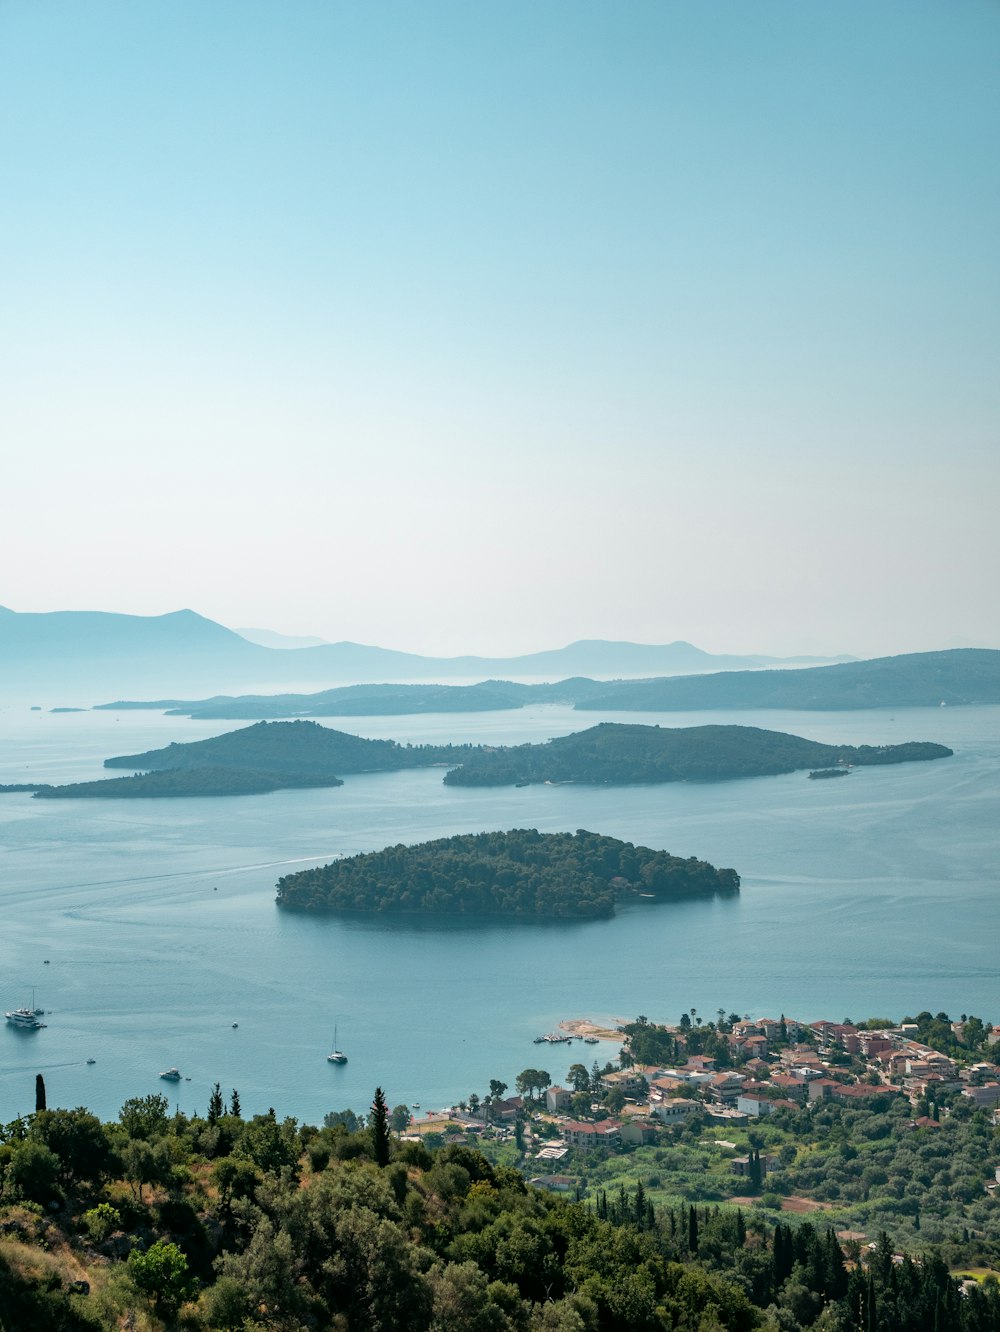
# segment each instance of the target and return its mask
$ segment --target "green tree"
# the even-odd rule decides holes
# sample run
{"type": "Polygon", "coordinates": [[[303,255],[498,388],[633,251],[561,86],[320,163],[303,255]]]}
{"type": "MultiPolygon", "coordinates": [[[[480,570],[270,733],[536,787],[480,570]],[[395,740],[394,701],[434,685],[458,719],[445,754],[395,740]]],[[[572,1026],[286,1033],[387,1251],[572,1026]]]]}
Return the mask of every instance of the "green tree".
{"type": "Polygon", "coordinates": [[[45,1204],[56,1198],[59,1192],[58,1184],[59,1160],[55,1154],[40,1142],[27,1140],[13,1146],[3,1177],[5,1196],[45,1204]]]}
{"type": "Polygon", "coordinates": [[[370,1124],[373,1148],[376,1164],[382,1167],[388,1165],[390,1157],[389,1117],[387,1105],[381,1087],[377,1087],[371,1109],[370,1124]]]}
{"type": "Polygon", "coordinates": [[[35,1109],[36,1113],[46,1110],[46,1090],[43,1075],[39,1073],[36,1075],[35,1086],[35,1109]]]}
{"type": "Polygon", "coordinates": [[[119,1113],[119,1119],[129,1138],[147,1142],[162,1135],[166,1131],[169,1103],[166,1097],[158,1094],[150,1094],[144,1097],[129,1098],[123,1105],[119,1113]]]}
{"type": "Polygon", "coordinates": [[[109,1203],[103,1202],[85,1212],[81,1219],[91,1239],[96,1243],[100,1243],[104,1241],[113,1233],[121,1228],[121,1216],[118,1210],[109,1203]]]}
{"type": "Polygon", "coordinates": [[[176,1309],[192,1287],[192,1282],[186,1257],[175,1244],[159,1239],[145,1253],[134,1249],[128,1256],[128,1266],[129,1272],[137,1288],[152,1299],[158,1310],[169,1314],[176,1309]]]}
{"type": "Polygon", "coordinates": [[[38,1112],[31,1123],[30,1136],[43,1144],[56,1154],[60,1161],[59,1176],[64,1189],[74,1188],[82,1182],[97,1184],[110,1169],[112,1150],[107,1131],[98,1118],[80,1106],[73,1110],[56,1109],[38,1112]]]}
{"type": "Polygon", "coordinates": [[[209,1099],[207,1115],[208,1124],[215,1125],[223,1115],[225,1109],[223,1099],[221,1094],[220,1083],[215,1083],[209,1099]]]}
{"type": "Polygon", "coordinates": [[[580,1093],[590,1091],[590,1076],[585,1066],[578,1062],[571,1065],[568,1071],[567,1076],[569,1082],[575,1092],[580,1093]]]}
{"type": "Polygon", "coordinates": [[[241,1118],[241,1105],[238,1091],[234,1088],[231,1093],[229,1110],[229,1114],[233,1117],[238,1119],[241,1118]]]}
{"type": "Polygon", "coordinates": [[[404,1104],[399,1104],[392,1109],[391,1116],[391,1124],[393,1131],[399,1134],[404,1133],[410,1123],[411,1115],[410,1109],[404,1104]]]}

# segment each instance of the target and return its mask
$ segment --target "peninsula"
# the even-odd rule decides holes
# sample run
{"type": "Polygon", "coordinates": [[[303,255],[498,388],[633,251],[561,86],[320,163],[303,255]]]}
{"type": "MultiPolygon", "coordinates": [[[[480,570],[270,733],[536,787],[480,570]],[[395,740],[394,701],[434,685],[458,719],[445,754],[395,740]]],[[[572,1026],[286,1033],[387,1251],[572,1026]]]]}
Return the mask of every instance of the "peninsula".
{"type": "Polygon", "coordinates": [[[545,834],[531,828],[460,835],[412,846],[396,845],[375,853],[358,855],[280,878],[277,885],[277,904],[282,908],[316,912],[413,913],[483,917],[500,916],[573,919],[611,917],[618,901],[625,897],[664,900],[738,892],[740,880],[734,869],[719,869],[694,858],[686,859],[590,832],[545,834]]]}
{"type": "Polygon", "coordinates": [[[633,724],[603,723],[585,731],[543,743],[474,752],[444,776],[446,784],[468,786],[516,785],[537,782],[568,782],[622,784],[691,780],[708,781],[777,774],[820,767],[881,765],[948,757],[954,752],[942,745],[914,742],[888,746],[833,746],[774,731],[742,726],[716,725],[675,729],[633,724]]]}

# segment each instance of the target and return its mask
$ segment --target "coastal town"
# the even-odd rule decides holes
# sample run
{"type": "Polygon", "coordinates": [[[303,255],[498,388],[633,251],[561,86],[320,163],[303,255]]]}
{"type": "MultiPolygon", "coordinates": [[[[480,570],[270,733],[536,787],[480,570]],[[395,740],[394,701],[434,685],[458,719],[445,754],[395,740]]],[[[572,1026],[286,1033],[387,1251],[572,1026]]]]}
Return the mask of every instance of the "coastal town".
{"type": "MultiPolygon", "coordinates": [[[[524,1069],[515,1080],[516,1095],[495,1080],[489,1093],[410,1122],[406,1135],[443,1143],[474,1142],[489,1154],[516,1147],[518,1166],[536,1186],[581,1197],[594,1196],[604,1184],[655,1162],[664,1201],[682,1192],[681,1182],[670,1183],[674,1159],[690,1168],[691,1150],[702,1153],[701,1196],[724,1202],[752,1203],[764,1196],[783,1212],[850,1211],[855,1203],[849,1181],[840,1189],[810,1189],[803,1164],[831,1135],[867,1133],[900,1142],[931,1135],[980,1115],[993,1129],[1000,1125],[1000,1028],[973,1018],[925,1014],[895,1025],[875,1020],[865,1023],[720,1016],[708,1024],[686,1013],[680,1023],[567,1021],[542,1041],[565,1056],[570,1067],[558,1081],[543,1069],[524,1069]],[[617,1059],[573,1062],[573,1042],[616,1042],[617,1059]],[[652,1048],[665,1052],[661,1058],[646,1058],[652,1048]]],[[[983,1160],[971,1196],[1000,1204],[1000,1157],[983,1160]]],[[[866,1181],[859,1201],[874,1208],[880,1188],[866,1181]]],[[[898,1192],[891,1163],[885,1171],[885,1189],[898,1192]]],[[[861,1241],[867,1233],[847,1225],[841,1235],[861,1241]]]]}

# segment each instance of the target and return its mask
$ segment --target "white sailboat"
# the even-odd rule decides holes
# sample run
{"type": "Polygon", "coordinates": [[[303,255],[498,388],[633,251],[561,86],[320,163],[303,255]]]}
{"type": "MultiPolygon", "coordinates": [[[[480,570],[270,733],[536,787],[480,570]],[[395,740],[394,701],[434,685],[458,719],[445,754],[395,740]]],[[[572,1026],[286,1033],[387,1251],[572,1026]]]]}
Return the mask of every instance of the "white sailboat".
{"type": "Polygon", "coordinates": [[[346,1064],[347,1060],[347,1055],[338,1048],[337,1025],[335,1024],[333,1047],[331,1051],[327,1056],[327,1061],[336,1064],[346,1064]]]}

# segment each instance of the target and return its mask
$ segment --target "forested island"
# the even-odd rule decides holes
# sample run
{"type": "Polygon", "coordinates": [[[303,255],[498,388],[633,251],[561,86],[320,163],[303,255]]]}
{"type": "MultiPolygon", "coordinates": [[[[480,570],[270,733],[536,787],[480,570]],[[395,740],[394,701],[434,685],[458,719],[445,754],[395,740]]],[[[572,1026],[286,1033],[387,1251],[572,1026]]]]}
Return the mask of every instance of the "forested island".
{"type": "Polygon", "coordinates": [[[282,789],[337,787],[343,785],[343,781],[334,775],[284,773],[238,768],[216,767],[199,767],[154,771],[116,778],[57,785],[41,785],[33,789],[36,798],[47,799],[104,798],[145,798],[227,796],[262,794],[282,789]]]}
{"type": "Polygon", "coordinates": [[[282,908],[316,912],[414,913],[549,918],[605,918],[614,915],[616,902],[629,895],[664,900],[739,891],[740,876],[732,869],[719,869],[694,858],[686,859],[590,832],[544,834],[530,828],[460,835],[411,846],[399,845],[282,877],[277,883],[277,903],[282,908]]]}
{"type": "Polygon", "coordinates": [[[443,778],[450,785],[475,786],[513,785],[537,782],[572,782],[618,784],[691,780],[710,781],[785,773],[797,770],[848,764],[858,766],[881,765],[946,757],[954,752],[942,745],[917,742],[888,746],[834,746],[760,728],[718,725],[676,729],[634,724],[603,723],[585,731],[542,743],[473,752],[443,778]]]}
{"type": "Polygon", "coordinates": [[[365,739],[305,720],[289,722],[264,722],[201,741],[173,744],[157,750],[109,758],[104,763],[105,768],[125,768],[144,771],[225,767],[245,769],[305,777],[327,777],[335,774],[389,771],[461,762],[473,747],[466,745],[402,745],[395,741],[365,739]]]}
{"type": "Polygon", "coordinates": [[[130,777],[60,785],[22,783],[0,787],[0,792],[32,791],[38,798],[146,798],[182,796],[258,794],[281,789],[341,786],[341,774],[384,772],[432,766],[445,767],[444,783],[459,786],[493,786],[567,782],[611,784],[720,780],[785,773],[802,769],[842,770],[847,766],[873,766],[950,757],[952,750],[926,741],[884,746],[834,746],[760,728],[717,725],[676,729],[636,724],[604,723],[579,733],[539,743],[505,748],[465,745],[409,745],[354,736],[309,721],[292,722],[262,722],[217,737],[105,760],[104,767],[133,769],[130,777]]]}

